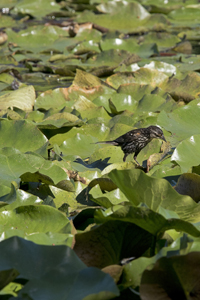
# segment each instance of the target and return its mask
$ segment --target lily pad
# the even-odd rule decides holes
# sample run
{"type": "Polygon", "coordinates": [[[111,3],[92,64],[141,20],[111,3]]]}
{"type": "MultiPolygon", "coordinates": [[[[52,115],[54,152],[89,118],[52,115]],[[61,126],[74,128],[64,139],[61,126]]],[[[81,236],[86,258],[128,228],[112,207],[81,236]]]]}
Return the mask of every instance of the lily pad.
{"type": "Polygon", "coordinates": [[[22,3],[18,3],[15,5],[14,12],[20,14],[27,14],[31,15],[35,17],[39,17],[40,18],[47,15],[48,14],[60,9],[60,7],[57,3],[53,1],[50,3],[49,4],[48,0],[43,0],[42,3],[38,0],[33,0],[29,1],[23,1],[22,3]]]}
{"type": "Polygon", "coordinates": [[[155,265],[152,270],[145,270],[142,277],[140,290],[142,299],[148,298],[149,299],[154,299],[161,295],[162,295],[163,299],[167,299],[169,294],[170,294],[172,298],[177,296],[183,299],[187,299],[187,295],[191,293],[195,295],[198,290],[197,279],[199,275],[198,265],[197,262],[200,253],[193,252],[186,255],[169,257],[168,258],[164,257],[157,261],[155,265]],[[168,274],[167,278],[166,278],[165,274],[168,274]],[[188,274],[190,274],[189,279],[188,278],[188,274]],[[156,281],[156,287],[154,286],[156,281]]]}
{"type": "Polygon", "coordinates": [[[33,110],[33,108],[35,100],[35,91],[33,86],[27,86],[29,87],[24,87],[12,92],[8,93],[4,95],[0,96],[0,109],[3,110],[7,109],[9,107],[14,108],[12,107],[16,107],[19,108],[25,111],[29,111],[33,110]]]}
{"type": "Polygon", "coordinates": [[[186,139],[180,143],[174,151],[174,152],[171,158],[172,161],[176,161],[180,166],[183,172],[187,172],[191,166],[198,166],[200,163],[200,158],[198,148],[199,150],[200,138],[200,134],[192,136],[191,137],[186,139]]]}
{"type": "Polygon", "coordinates": [[[43,135],[35,125],[24,120],[15,120],[17,121],[2,119],[1,122],[0,132],[1,136],[0,147],[13,147],[23,152],[30,151],[34,151],[38,149],[43,146],[47,142],[47,138],[43,135]],[[8,138],[9,135],[9,140],[8,138]],[[33,138],[34,135],[34,140],[33,138]]]}
{"type": "Polygon", "coordinates": [[[128,257],[132,253],[133,256],[137,256],[144,252],[150,245],[151,241],[151,234],[144,230],[133,224],[120,222],[121,221],[109,221],[104,224],[98,227],[87,232],[80,233],[76,235],[76,242],[74,250],[79,257],[89,266],[93,265],[101,268],[111,264],[118,264],[120,260],[124,257],[128,257]],[[140,248],[136,246],[142,238],[143,242],[140,248]],[[131,234],[133,238],[127,238],[131,236],[131,234]],[[101,242],[103,237],[103,243],[101,242]],[[106,254],[110,252],[110,255],[106,254]]]}
{"type": "Polygon", "coordinates": [[[199,184],[200,176],[196,174],[189,173],[185,173],[180,176],[176,186],[175,185],[175,190],[179,193],[183,195],[188,195],[193,198],[196,202],[199,202],[199,184]]]}
{"type": "Polygon", "coordinates": [[[73,250],[66,246],[57,246],[57,247],[38,245],[17,237],[13,237],[2,242],[1,247],[2,258],[0,265],[1,270],[5,270],[13,268],[17,270],[20,274],[21,278],[28,280],[21,292],[20,297],[24,292],[32,297],[30,298],[37,299],[47,298],[50,300],[55,299],[56,295],[62,298],[67,295],[71,299],[81,300],[83,296],[96,295],[102,292],[107,293],[111,298],[120,294],[113,280],[110,276],[95,268],[87,268],[83,262],[77,257],[73,250]],[[35,265],[36,256],[38,260],[39,258],[40,264],[35,265]],[[47,263],[47,262],[51,256],[51,264],[47,263]],[[79,287],[83,284],[82,288],[77,290],[77,284],[79,287]],[[69,285],[66,286],[66,277],[69,285]],[[10,249],[9,255],[6,249],[10,249]],[[93,284],[91,286],[91,280],[93,280],[93,284]],[[24,258],[20,260],[19,256],[24,258]],[[62,273],[64,269],[66,273],[62,273]],[[86,284],[90,281],[90,285],[86,284]],[[17,254],[18,259],[15,258],[17,254]],[[54,274],[52,278],[52,273],[54,274]]]}
{"type": "Polygon", "coordinates": [[[200,107],[199,104],[199,99],[197,99],[186,105],[176,109],[171,113],[168,113],[168,114],[163,111],[159,114],[158,119],[158,124],[162,127],[166,129],[168,131],[172,133],[172,135],[169,140],[172,146],[177,146],[178,143],[183,140],[193,135],[198,134],[200,133],[199,130],[199,118],[197,117],[199,112],[200,107]]]}
{"type": "Polygon", "coordinates": [[[130,202],[136,206],[140,204],[141,202],[146,204],[148,207],[154,211],[158,211],[160,206],[166,209],[168,209],[177,213],[182,220],[194,222],[192,223],[198,222],[200,211],[198,205],[193,201],[191,197],[178,194],[171,186],[167,180],[154,178],[150,177],[144,173],[140,170],[131,170],[120,170],[122,171],[115,170],[111,171],[108,175],[112,180],[121,190],[125,195],[130,202]]]}
{"type": "Polygon", "coordinates": [[[140,68],[138,71],[134,72],[129,72],[118,74],[112,76],[107,79],[107,83],[111,85],[115,88],[119,88],[120,86],[121,85],[125,83],[138,83],[144,85],[149,84],[153,87],[155,87],[159,85],[167,79],[168,77],[164,74],[156,70],[152,70],[145,68],[140,68]]]}

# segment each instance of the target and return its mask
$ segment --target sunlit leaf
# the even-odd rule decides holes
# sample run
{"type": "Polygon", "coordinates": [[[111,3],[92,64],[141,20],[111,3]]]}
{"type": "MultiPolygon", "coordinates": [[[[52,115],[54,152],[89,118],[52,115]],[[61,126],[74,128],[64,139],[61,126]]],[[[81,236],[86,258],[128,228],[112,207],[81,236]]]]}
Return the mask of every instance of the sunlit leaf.
{"type": "Polygon", "coordinates": [[[143,171],[131,169],[132,170],[115,170],[111,171],[108,175],[112,180],[121,190],[125,195],[130,202],[137,206],[141,203],[145,203],[148,207],[154,211],[158,211],[160,206],[164,208],[175,212],[184,220],[195,222],[199,221],[200,210],[197,204],[188,196],[184,196],[177,193],[171,186],[167,180],[161,179],[153,178],[146,175],[143,171]]]}
{"type": "Polygon", "coordinates": [[[28,86],[6,94],[1,96],[0,97],[0,108],[1,110],[5,110],[6,108],[11,107],[11,108],[16,107],[24,110],[25,111],[30,111],[33,109],[35,98],[35,91],[33,86],[28,86]]]}

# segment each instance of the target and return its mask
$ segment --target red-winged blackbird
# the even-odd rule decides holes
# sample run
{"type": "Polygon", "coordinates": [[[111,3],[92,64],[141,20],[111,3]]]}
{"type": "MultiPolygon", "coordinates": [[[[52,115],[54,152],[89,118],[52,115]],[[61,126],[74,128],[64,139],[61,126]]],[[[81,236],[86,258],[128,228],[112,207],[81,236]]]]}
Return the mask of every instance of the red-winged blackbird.
{"type": "Polygon", "coordinates": [[[148,128],[144,128],[136,129],[130,131],[114,140],[110,141],[104,141],[98,142],[95,144],[101,143],[110,144],[116,146],[120,146],[122,150],[124,153],[123,161],[125,162],[128,155],[132,153],[135,153],[134,158],[135,161],[140,165],[136,160],[137,156],[142,149],[154,138],[158,138],[163,140],[166,142],[165,138],[162,131],[159,127],[155,126],[149,126],[148,128]]]}

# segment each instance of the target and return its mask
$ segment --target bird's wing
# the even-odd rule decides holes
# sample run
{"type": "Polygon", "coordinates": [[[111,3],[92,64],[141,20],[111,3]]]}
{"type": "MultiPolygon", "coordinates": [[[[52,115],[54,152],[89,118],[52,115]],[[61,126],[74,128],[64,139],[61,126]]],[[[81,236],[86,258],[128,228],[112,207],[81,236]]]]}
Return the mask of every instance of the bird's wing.
{"type": "Polygon", "coordinates": [[[127,143],[129,143],[135,140],[137,140],[137,139],[141,134],[141,132],[142,134],[141,129],[137,129],[130,131],[114,140],[116,142],[120,144],[127,143]]]}

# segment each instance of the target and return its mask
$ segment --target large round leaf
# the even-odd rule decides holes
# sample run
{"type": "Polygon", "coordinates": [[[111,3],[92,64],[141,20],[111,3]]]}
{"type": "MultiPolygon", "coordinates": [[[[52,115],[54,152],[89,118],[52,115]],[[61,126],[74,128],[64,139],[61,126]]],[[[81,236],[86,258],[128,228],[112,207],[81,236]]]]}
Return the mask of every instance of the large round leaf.
{"type": "Polygon", "coordinates": [[[42,2],[37,0],[33,0],[29,1],[24,1],[21,3],[17,3],[14,10],[15,13],[28,14],[34,16],[40,17],[40,18],[52,12],[54,12],[60,8],[58,4],[57,3],[53,1],[50,3],[49,4],[48,0],[43,0],[42,2]]]}
{"type": "Polygon", "coordinates": [[[191,197],[178,194],[165,179],[159,179],[150,177],[140,170],[133,169],[129,170],[115,170],[111,171],[108,175],[112,180],[122,191],[129,200],[132,203],[137,206],[141,203],[145,203],[148,207],[154,211],[159,211],[160,207],[176,212],[183,220],[195,222],[199,222],[200,212],[200,207],[193,201],[191,197]]]}
{"type": "MultiPolygon", "coordinates": [[[[45,49],[49,49],[53,43],[57,40],[59,35],[61,36],[65,36],[68,34],[57,26],[38,26],[36,27],[30,27],[17,33],[10,29],[7,29],[7,32],[9,39],[10,42],[17,43],[18,46],[26,49],[30,49],[35,52],[39,52],[45,49]]],[[[46,11],[46,7],[45,5],[45,9],[46,11]]],[[[29,7],[29,2],[28,5],[29,7]]],[[[56,47],[55,45],[54,48],[56,47]]]]}
{"type": "Polygon", "coordinates": [[[86,158],[92,154],[94,151],[95,147],[96,146],[92,144],[97,141],[96,140],[96,139],[88,135],[83,135],[78,133],[77,135],[64,141],[60,147],[61,151],[66,155],[70,155],[71,154],[81,156],[82,158],[86,158]]]}
{"type": "Polygon", "coordinates": [[[47,139],[39,130],[35,125],[24,120],[10,121],[5,119],[1,120],[0,129],[0,133],[1,137],[0,142],[0,146],[1,148],[6,147],[12,147],[17,149],[23,152],[30,151],[34,151],[38,149],[44,145],[47,141],[47,139]]]}
{"type": "Polygon", "coordinates": [[[200,134],[192,136],[191,137],[186,139],[180,143],[174,151],[174,152],[171,158],[172,161],[176,161],[180,166],[183,172],[187,172],[188,171],[190,167],[199,165],[200,163],[200,155],[199,151],[200,143],[200,134]]]}
{"type": "Polygon", "coordinates": [[[123,222],[130,222],[135,224],[141,228],[156,236],[159,236],[159,234],[163,233],[167,230],[172,229],[176,229],[177,231],[181,231],[186,232],[196,237],[200,237],[200,225],[194,225],[188,222],[179,219],[177,214],[172,211],[167,210],[160,207],[159,209],[159,213],[155,212],[151,210],[146,207],[135,207],[126,205],[128,206],[122,207],[114,207],[115,211],[111,213],[113,209],[112,207],[103,212],[100,210],[95,213],[95,219],[97,223],[106,222],[112,220],[120,220],[123,222]]]}
{"type": "Polygon", "coordinates": [[[171,113],[168,113],[168,114],[163,111],[159,114],[158,119],[158,123],[159,125],[167,130],[172,133],[172,135],[170,139],[172,146],[176,146],[180,141],[191,136],[195,134],[199,134],[200,132],[200,123],[199,116],[200,110],[199,99],[196,99],[188,104],[179,108],[178,108],[171,113]]]}
{"type": "Polygon", "coordinates": [[[45,159],[39,155],[32,153],[23,154],[18,151],[18,153],[9,154],[10,148],[4,148],[0,157],[1,166],[0,175],[1,180],[5,185],[10,186],[10,181],[18,181],[20,176],[24,182],[30,181],[47,183],[53,185],[63,180],[67,180],[68,176],[64,170],[63,170],[61,165],[57,165],[54,163],[45,159]]]}
{"type": "Polygon", "coordinates": [[[0,270],[16,269],[20,273],[20,277],[29,281],[25,284],[19,295],[21,297],[24,293],[33,299],[45,299],[52,300],[58,297],[60,299],[65,299],[82,300],[83,298],[92,294],[97,296],[103,292],[107,295],[106,299],[109,299],[120,294],[113,280],[110,276],[95,268],[87,268],[85,264],[77,257],[73,250],[66,246],[48,246],[38,245],[17,237],[13,237],[0,243],[0,249],[1,253],[0,264],[0,270]]]}
{"type": "Polygon", "coordinates": [[[0,96],[0,108],[1,110],[5,110],[6,108],[11,107],[11,108],[16,107],[21,109],[25,111],[31,111],[33,108],[35,100],[35,90],[33,86],[28,86],[18,89],[18,90],[7,93],[4,95],[0,96]]]}
{"type": "Polygon", "coordinates": [[[21,206],[15,209],[8,212],[6,207],[1,209],[0,216],[0,225],[2,225],[4,229],[3,231],[13,228],[13,227],[17,229],[24,230],[24,232],[29,233],[42,232],[46,233],[50,231],[51,232],[59,232],[67,225],[69,221],[62,213],[55,209],[49,206],[35,205],[29,205],[25,206],[21,206]],[[37,221],[40,220],[40,222],[37,221]]]}
{"type": "Polygon", "coordinates": [[[74,249],[77,255],[89,266],[95,266],[101,268],[107,265],[115,264],[119,264],[120,260],[125,257],[134,256],[138,257],[146,250],[148,249],[151,243],[152,235],[134,224],[130,224],[129,222],[124,222],[112,220],[89,231],[86,231],[75,236],[76,242],[74,249]]]}
{"type": "Polygon", "coordinates": [[[99,9],[103,11],[110,11],[113,13],[109,14],[98,14],[98,15],[88,11],[86,11],[79,16],[77,17],[77,21],[80,22],[93,22],[101,26],[114,30],[118,29],[122,31],[126,31],[130,28],[134,29],[132,28],[138,27],[138,24],[142,24],[142,20],[143,21],[149,17],[149,14],[145,8],[141,5],[137,3],[127,3],[125,6],[123,2],[116,3],[115,1],[111,1],[111,3],[106,4],[102,4],[99,9]],[[120,13],[117,12],[120,11],[120,13]]]}
{"type": "Polygon", "coordinates": [[[61,88],[57,88],[57,89],[45,91],[45,92],[40,94],[37,98],[35,102],[35,108],[39,109],[43,109],[47,110],[51,108],[54,108],[63,107],[69,103],[71,105],[73,102],[66,101],[65,89],[61,88]]]}

